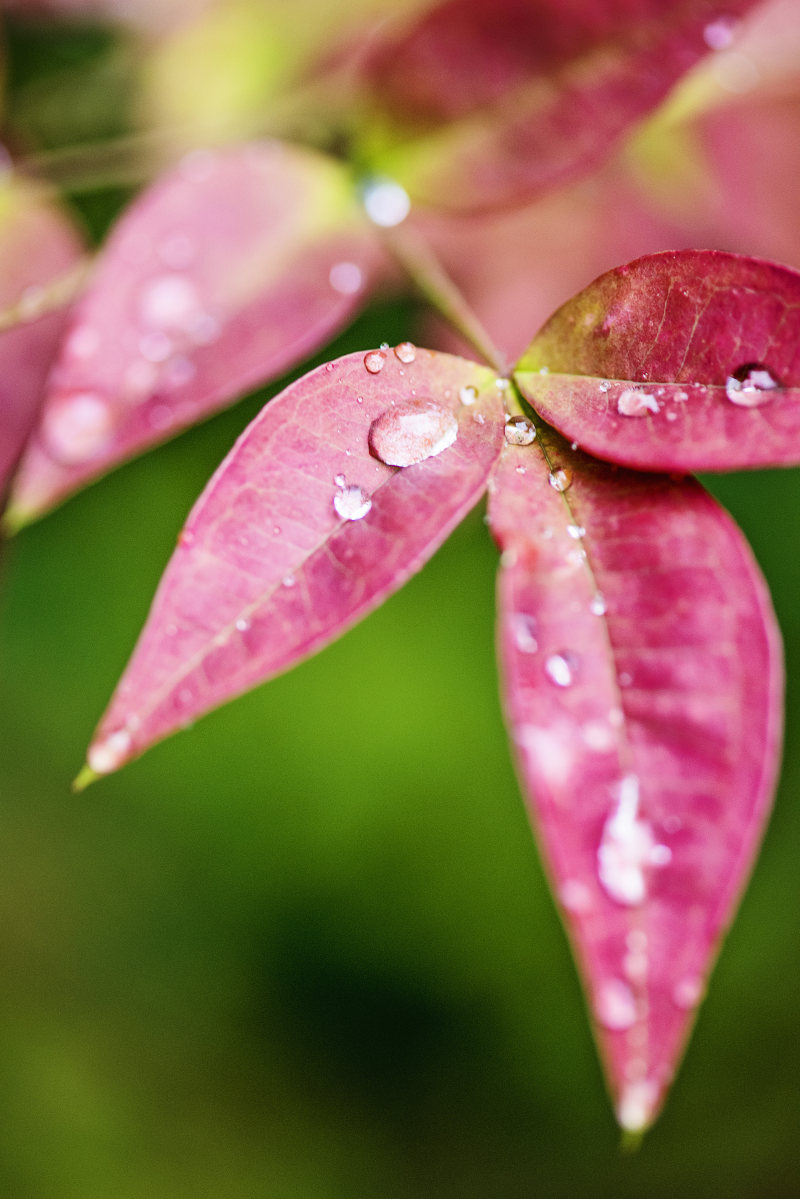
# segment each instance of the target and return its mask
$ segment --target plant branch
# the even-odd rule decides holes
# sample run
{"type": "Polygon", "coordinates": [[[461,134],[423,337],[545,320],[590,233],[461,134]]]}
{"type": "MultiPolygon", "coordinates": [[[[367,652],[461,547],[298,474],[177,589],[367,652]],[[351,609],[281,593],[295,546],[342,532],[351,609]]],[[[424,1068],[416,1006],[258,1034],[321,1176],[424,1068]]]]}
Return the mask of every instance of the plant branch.
{"type": "Polygon", "coordinates": [[[420,292],[444,319],[501,375],[507,375],[509,364],[455,283],[441,264],[427,241],[410,227],[398,226],[385,231],[385,241],[391,253],[408,274],[420,292]]]}

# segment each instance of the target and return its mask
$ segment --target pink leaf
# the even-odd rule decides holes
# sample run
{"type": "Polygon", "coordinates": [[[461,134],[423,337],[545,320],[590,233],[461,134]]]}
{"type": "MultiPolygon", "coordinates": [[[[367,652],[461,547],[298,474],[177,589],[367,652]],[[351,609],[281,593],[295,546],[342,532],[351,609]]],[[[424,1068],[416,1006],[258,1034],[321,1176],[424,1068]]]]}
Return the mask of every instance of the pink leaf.
{"type": "Polygon", "coordinates": [[[14,506],[18,521],[28,520],[115,465],[232,402],[248,389],[278,376],[321,345],[354,314],[369,287],[377,261],[377,249],[345,171],[330,159],[271,143],[259,143],[224,152],[196,151],[137,200],[115,227],[88,290],[74,312],[70,331],[51,379],[42,423],[15,487],[14,506]]]}
{"type": "Polygon", "coordinates": [[[5,496],[9,476],[14,469],[36,419],[42,399],[47,372],[57,349],[64,322],[64,312],[54,311],[33,320],[38,307],[47,300],[47,285],[65,275],[81,258],[81,246],[77,232],[60,211],[32,188],[17,186],[5,189],[0,214],[0,310],[18,310],[10,318],[22,321],[0,332],[0,500],[5,496]]]}
{"type": "MultiPolygon", "coordinates": [[[[378,605],[422,566],[482,493],[502,442],[502,406],[494,375],[473,362],[403,345],[349,356],[312,371],[273,400],[243,434],[192,510],[161,584],[142,637],[88,754],[91,773],[107,773],[201,714],[291,666],[318,649],[378,605]],[[416,421],[422,396],[434,405],[435,445],[430,439],[431,426],[417,430],[431,457],[401,470],[387,465],[370,452],[370,429],[377,427],[382,453],[388,449],[385,414],[409,412],[416,421]],[[441,437],[454,417],[457,437],[441,437]]],[[[398,440],[407,448],[408,428],[398,440]]]]}
{"type": "MultiPolygon", "coordinates": [[[[377,161],[381,169],[395,176],[422,202],[450,208],[492,206],[531,196],[576,177],[605,157],[623,132],[663,99],[673,84],[709,50],[708,29],[720,15],[720,6],[701,0],[537,0],[444,0],[394,37],[387,35],[370,60],[381,127],[369,135],[391,145],[377,161]]],[[[728,19],[753,7],[752,0],[736,0],[723,6],[728,19]]]]}
{"type": "Polygon", "coordinates": [[[800,273],[766,262],[712,251],[684,251],[649,256],[605,274],[558,311],[543,328],[517,366],[516,378],[523,392],[539,413],[570,439],[597,456],[640,469],[680,471],[717,470],[800,463],[800,273]]]}
{"type": "Polygon", "coordinates": [[[523,783],[544,855],[577,954],[618,1119],[627,1129],[638,1130],[653,1122],[668,1088],[722,935],[752,863],[771,801],[779,754],[782,687],[780,638],[764,582],[740,531],[696,482],[617,471],[572,451],[554,434],[548,434],[546,466],[538,442],[529,447],[506,447],[493,480],[489,514],[501,550],[499,643],[507,717],[523,783]]]}

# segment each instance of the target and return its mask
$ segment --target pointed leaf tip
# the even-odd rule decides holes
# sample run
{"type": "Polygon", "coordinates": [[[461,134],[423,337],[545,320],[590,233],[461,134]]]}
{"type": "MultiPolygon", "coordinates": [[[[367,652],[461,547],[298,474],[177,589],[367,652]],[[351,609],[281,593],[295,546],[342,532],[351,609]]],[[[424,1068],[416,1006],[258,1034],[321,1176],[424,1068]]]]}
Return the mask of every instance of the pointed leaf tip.
{"type": "Polygon", "coordinates": [[[161,583],[143,634],[88,754],[91,766],[113,769],[202,714],[291,666],[323,646],[377,606],[421,567],[483,493],[503,441],[503,411],[495,374],[469,361],[403,344],[332,361],[309,373],[268,404],[240,438],[194,507],[161,583]],[[399,468],[386,462],[409,462],[399,468]]]}
{"type": "Polygon", "coordinates": [[[73,793],[78,794],[86,790],[91,784],[100,779],[101,775],[93,769],[86,763],[71,784],[71,789],[73,793]]]}
{"type": "Polygon", "coordinates": [[[527,399],[544,418],[587,451],[603,459],[642,470],[696,472],[800,464],[800,273],[772,263],[721,252],[691,250],[650,255],[606,273],[562,307],[545,325],[519,363],[514,376],[527,399]]]}
{"type": "Polygon", "coordinates": [[[766,588],[744,538],[729,517],[696,482],[616,470],[574,451],[557,435],[542,429],[532,446],[505,445],[490,494],[489,516],[502,553],[499,581],[499,646],[505,710],[523,787],[557,900],[576,953],[617,1119],[627,1134],[640,1134],[656,1120],[682,1052],[721,941],[753,862],[771,803],[779,760],[782,722],[782,663],[780,637],[766,588]]]}

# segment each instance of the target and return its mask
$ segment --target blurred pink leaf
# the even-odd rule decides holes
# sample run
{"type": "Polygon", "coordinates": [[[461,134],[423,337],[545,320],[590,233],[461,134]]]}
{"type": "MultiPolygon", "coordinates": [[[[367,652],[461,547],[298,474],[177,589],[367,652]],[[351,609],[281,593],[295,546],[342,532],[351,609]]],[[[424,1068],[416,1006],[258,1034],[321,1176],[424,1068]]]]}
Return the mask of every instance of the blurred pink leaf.
{"type": "Polygon", "coordinates": [[[374,83],[375,126],[366,134],[376,142],[378,168],[400,180],[419,202],[455,209],[495,206],[530,197],[582,174],[608,155],[624,130],[661,102],[671,88],[715,44],[712,32],[722,16],[725,22],[753,7],[753,0],[734,0],[723,7],[706,0],[501,0],[443,0],[395,34],[389,32],[372,53],[367,73],[374,83]]]}
{"type": "Polygon", "coordinates": [[[743,537],[725,512],[696,483],[618,471],[572,451],[556,434],[548,433],[545,465],[539,441],[528,447],[506,447],[490,488],[490,521],[503,555],[499,584],[499,646],[507,717],[521,776],[553,886],[575,947],[618,1119],[627,1130],[640,1130],[653,1122],[670,1083],[724,930],[749,871],[770,805],[779,757],[782,689],[780,638],[765,585],[743,537]]]}
{"type": "Polygon", "coordinates": [[[649,256],[607,273],[560,309],[543,328],[519,363],[515,377],[525,396],[544,418],[587,451],[620,464],[647,470],[696,471],[800,463],[800,273],[770,263],[712,251],[681,251],[649,256]]]}
{"type": "Polygon", "coordinates": [[[54,311],[30,320],[46,297],[47,285],[65,275],[80,260],[82,247],[76,230],[60,209],[30,186],[5,187],[0,198],[0,311],[16,309],[10,318],[23,321],[0,331],[0,498],[4,497],[9,480],[37,417],[43,395],[46,376],[57,349],[65,318],[63,311],[54,311]]]}
{"type": "Polygon", "coordinates": [[[351,355],[314,370],[269,403],[221,465],[188,518],[136,650],[88,753],[90,773],[107,773],[203,713],[289,667],[327,643],[383,601],[421,567],[481,495],[502,443],[503,415],[494,373],[466,360],[417,349],[405,342],[396,348],[351,355]],[[390,458],[392,424],[397,442],[406,448],[419,417],[416,435],[430,457],[400,470],[375,457],[375,448],[390,458]]]}
{"type": "Polygon", "coordinates": [[[326,342],[358,310],[371,284],[380,258],[372,230],[362,216],[347,172],[328,158],[275,143],[256,143],[225,151],[196,151],[144,193],[115,226],[83,298],[76,306],[62,351],[50,378],[43,418],[15,484],[13,519],[22,524],[114,466],[230,403],[250,388],[278,377],[326,342]]]}

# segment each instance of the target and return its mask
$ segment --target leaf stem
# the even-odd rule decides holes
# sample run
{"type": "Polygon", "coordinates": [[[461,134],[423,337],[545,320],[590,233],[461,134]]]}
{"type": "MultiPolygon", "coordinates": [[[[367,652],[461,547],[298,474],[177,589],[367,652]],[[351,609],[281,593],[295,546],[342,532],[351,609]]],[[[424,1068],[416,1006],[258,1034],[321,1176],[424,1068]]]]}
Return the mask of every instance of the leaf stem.
{"type": "Polygon", "coordinates": [[[508,374],[510,365],[468,303],[456,284],[445,270],[427,241],[413,228],[403,225],[385,231],[385,240],[387,247],[412,280],[420,292],[436,310],[480,355],[495,371],[504,376],[508,374]]]}

